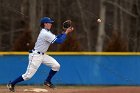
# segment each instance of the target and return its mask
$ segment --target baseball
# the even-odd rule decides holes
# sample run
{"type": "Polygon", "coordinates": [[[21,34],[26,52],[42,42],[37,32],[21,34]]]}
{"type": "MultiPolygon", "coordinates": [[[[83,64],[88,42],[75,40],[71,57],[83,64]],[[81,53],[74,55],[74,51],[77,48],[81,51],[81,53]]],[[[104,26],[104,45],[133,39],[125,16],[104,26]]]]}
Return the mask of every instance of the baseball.
{"type": "Polygon", "coordinates": [[[100,24],[101,20],[102,19],[97,19],[97,23],[98,21],[100,24]]]}

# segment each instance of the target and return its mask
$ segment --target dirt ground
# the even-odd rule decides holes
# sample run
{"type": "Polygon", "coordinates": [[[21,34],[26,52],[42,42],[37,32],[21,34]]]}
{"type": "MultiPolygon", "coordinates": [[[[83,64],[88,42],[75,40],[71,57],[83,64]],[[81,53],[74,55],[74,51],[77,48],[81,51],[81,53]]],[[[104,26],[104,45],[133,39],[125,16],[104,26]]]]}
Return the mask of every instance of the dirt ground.
{"type": "MultiPolygon", "coordinates": [[[[15,93],[140,93],[140,86],[57,86],[57,88],[55,89],[46,88],[45,86],[16,86],[16,90],[15,93]],[[35,91],[32,89],[40,89],[39,91],[35,91]]],[[[0,93],[10,93],[6,86],[2,85],[1,87],[0,85],[0,93]]]]}

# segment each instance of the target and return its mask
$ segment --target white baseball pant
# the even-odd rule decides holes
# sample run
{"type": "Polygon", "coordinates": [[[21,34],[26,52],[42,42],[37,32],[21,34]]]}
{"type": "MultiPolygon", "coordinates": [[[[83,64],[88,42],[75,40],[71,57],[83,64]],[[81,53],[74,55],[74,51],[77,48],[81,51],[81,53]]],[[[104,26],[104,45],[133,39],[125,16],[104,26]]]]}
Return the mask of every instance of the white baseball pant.
{"type": "Polygon", "coordinates": [[[44,55],[33,52],[34,53],[30,53],[29,56],[29,61],[27,69],[25,73],[25,74],[22,75],[22,76],[24,80],[28,80],[28,79],[32,78],[32,77],[36,72],[41,64],[42,63],[50,67],[52,67],[50,68],[54,71],[59,71],[60,67],[60,65],[55,59],[48,55],[44,54],[44,55]]]}

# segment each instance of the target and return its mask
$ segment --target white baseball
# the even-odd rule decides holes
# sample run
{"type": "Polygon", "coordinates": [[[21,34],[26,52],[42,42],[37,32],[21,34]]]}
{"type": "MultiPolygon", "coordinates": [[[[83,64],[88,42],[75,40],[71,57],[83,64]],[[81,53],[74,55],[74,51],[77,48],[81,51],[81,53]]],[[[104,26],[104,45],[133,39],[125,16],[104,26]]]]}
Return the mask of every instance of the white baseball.
{"type": "Polygon", "coordinates": [[[97,19],[97,22],[101,22],[101,19],[97,19]]]}

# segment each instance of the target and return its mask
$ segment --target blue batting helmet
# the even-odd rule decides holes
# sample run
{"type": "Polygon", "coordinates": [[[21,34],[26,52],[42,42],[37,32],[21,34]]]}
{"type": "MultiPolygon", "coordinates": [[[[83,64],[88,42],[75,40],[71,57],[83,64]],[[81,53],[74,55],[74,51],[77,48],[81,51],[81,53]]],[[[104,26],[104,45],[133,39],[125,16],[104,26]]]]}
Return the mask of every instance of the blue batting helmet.
{"type": "Polygon", "coordinates": [[[51,18],[47,17],[42,17],[44,18],[41,18],[40,22],[41,24],[46,23],[53,23],[54,22],[51,18]]]}

